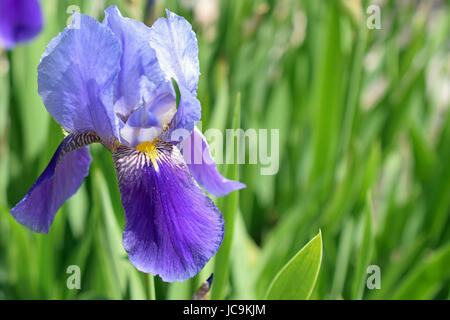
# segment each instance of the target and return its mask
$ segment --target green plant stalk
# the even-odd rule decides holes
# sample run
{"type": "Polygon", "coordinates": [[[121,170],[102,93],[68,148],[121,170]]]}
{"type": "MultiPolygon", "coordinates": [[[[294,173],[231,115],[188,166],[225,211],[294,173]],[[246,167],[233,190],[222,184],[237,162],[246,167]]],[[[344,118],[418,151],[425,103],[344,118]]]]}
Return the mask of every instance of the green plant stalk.
{"type": "Polygon", "coordinates": [[[352,60],[352,66],[349,85],[349,92],[346,105],[341,137],[341,150],[340,148],[341,155],[347,152],[352,134],[353,124],[362,86],[361,81],[363,73],[363,60],[365,52],[367,39],[367,28],[365,25],[365,20],[363,19],[359,29],[354,56],[352,60]]]}
{"type": "Polygon", "coordinates": [[[155,284],[153,275],[149,273],[149,274],[146,275],[147,281],[147,294],[148,300],[156,300],[155,284]]]}
{"type": "Polygon", "coordinates": [[[371,191],[368,191],[367,196],[366,202],[366,206],[364,210],[364,214],[362,228],[363,228],[362,239],[360,247],[358,253],[352,286],[352,299],[362,299],[363,295],[366,276],[366,269],[369,265],[372,254],[374,250],[374,245],[373,222],[372,223],[373,215],[373,208],[371,191]]]}
{"type": "MultiPolygon", "coordinates": [[[[239,204],[239,193],[235,191],[221,201],[225,223],[225,234],[223,242],[215,258],[214,267],[214,281],[212,286],[211,299],[219,300],[220,299],[224,299],[227,293],[227,288],[230,274],[230,258],[233,236],[233,231],[239,204]]],[[[239,180],[239,168],[237,164],[231,164],[226,167],[225,176],[233,180],[239,180]]],[[[233,128],[236,129],[240,127],[240,94],[238,94],[234,113],[233,128]]],[[[238,137],[238,145],[240,139],[238,137]]]]}

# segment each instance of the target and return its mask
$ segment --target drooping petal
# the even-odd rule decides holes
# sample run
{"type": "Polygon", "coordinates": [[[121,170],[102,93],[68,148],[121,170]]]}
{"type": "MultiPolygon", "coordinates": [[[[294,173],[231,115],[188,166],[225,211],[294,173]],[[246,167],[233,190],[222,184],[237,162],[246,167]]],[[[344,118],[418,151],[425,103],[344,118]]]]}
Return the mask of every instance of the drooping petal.
{"type": "Polygon", "coordinates": [[[123,205],[125,210],[126,224],[123,236],[123,244],[131,262],[138,270],[158,275],[165,281],[181,281],[186,280],[198,273],[219,248],[223,238],[224,230],[224,223],[221,213],[215,205],[198,186],[190,174],[178,149],[171,144],[160,142],[137,147],[138,150],[121,145],[113,155],[123,205]]]}
{"type": "Polygon", "coordinates": [[[115,85],[114,102],[116,111],[125,123],[130,114],[143,103],[143,97],[147,100],[151,99],[152,94],[160,83],[165,81],[165,76],[159,66],[155,52],[150,45],[150,28],[138,21],[128,18],[123,17],[116,6],[111,6],[105,12],[105,18],[102,25],[108,26],[120,40],[122,44],[123,52],[120,63],[120,71],[115,85]]]}
{"type": "Polygon", "coordinates": [[[110,29],[89,16],[75,13],[73,17],[73,24],[65,29],[49,43],[38,67],[38,90],[48,111],[60,125],[70,132],[82,132],[91,130],[98,134],[104,142],[108,142],[113,136],[117,136],[117,124],[113,107],[113,83],[120,69],[121,45],[118,39],[110,29]]]}
{"type": "Polygon", "coordinates": [[[91,161],[88,144],[99,141],[99,137],[91,133],[83,133],[81,134],[70,134],[65,138],[56,151],[47,167],[40,176],[25,196],[15,207],[11,209],[11,213],[18,222],[36,232],[47,233],[53,221],[55,214],[65,201],[73,195],[78,189],[84,179],[88,174],[91,161]]]}
{"type": "Polygon", "coordinates": [[[230,180],[222,176],[218,171],[215,163],[211,155],[206,139],[197,127],[196,127],[192,134],[182,142],[182,153],[192,175],[199,184],[204,187],[206,191],[217,197],[224,196],[233,191],[241,189],[246,187],[246,185],[237,181],[230,180]]]}
{"type": "Polygon", "coordinates": [[[0,45],[1,45],[10,50],[16,43],[30,40],[36,36],[41,31],[43,22],[42,13],[38,0],[0,0],[0,45]]]}
{"type": "Polygon", "coordinates": [[[195,96],[196,92],[200,73],[199,69],[198,50],[198,46],[196,36],[190,24],[183,18],[167,10],[167,18],[160,18],[152,25],[150,35],[150,44],[156,52],[157,57],[162,70],[166,73],[167,77],[175,79],[179,86],[183,86],[195,96]]]}

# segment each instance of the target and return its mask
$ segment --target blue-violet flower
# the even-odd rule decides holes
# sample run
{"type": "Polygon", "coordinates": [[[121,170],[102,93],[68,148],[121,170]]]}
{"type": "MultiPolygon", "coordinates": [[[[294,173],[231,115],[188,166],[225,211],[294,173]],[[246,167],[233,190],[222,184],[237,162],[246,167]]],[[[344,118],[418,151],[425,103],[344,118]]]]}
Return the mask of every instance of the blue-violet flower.
{"type": "Polygon", "coordinates": [[[7,49],[11,49],[19,42],[24,42],[32,39],[41,31],[43,23],[42,13],[38,0],[0,0],[0,45],[7,49]]]}
{"type": "Polygon", "coordinates": [[[167,18],[159,18],[150,28],[139,22],[122,16],[114,5],[107,9],[102,23],[86,15],[74,13],[72,25],[66,28],[49,43],[38,66],[38,91],[49,113],[69,133],[61,143],[47,167],[26,195],[11,211],[16,220],[36,232],[47,233],[57,211],[67,199],[75,193],[88,173],[91,160],[88,144],[100,142],[112,153],[126,221],[123,237],[123,245],[132,264],[141,271],[158,275],[165,281],[183,281],[197,274],[216,252],[221,244],[224,233],[223,217],[214,203],[199,186],[197,182],[207,191],[218,197],[246,186],[239,182],[229,180],[221,176],[211,158],[207,142],[195,125],[201,115],[201,107],[196,95],[199,73],[198,48],[195,33],[185,19],[169,11],[167,18]],[[172,80],[176,82],[180,96],[177,107],[177,96],[172,80]],[[205,161],[194,162],[190,159],[193,155],[205,161]],[[185,131],[188,135],[178,135],[178,131],[185,131]],[[202,143],[185,143],[195,139],[202,143]]]}

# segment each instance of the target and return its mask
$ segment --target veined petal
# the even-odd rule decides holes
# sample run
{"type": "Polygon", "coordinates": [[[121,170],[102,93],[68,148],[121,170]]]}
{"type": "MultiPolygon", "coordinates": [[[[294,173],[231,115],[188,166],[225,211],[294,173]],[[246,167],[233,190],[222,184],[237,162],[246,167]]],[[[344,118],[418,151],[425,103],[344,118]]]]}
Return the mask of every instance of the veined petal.
{"type": "Polygon", "coordinates": [[[42,30],[42,13],[38,0],[0,0],[0,44],[4,46],[5,48],[10,49],[18,42],[28,41],[35,37],[42,30]]]}
{"type": "Polygon", "coordinates": [[[143,103],[143,98],[150,100],[153,92],[160,83],[165,81],[165,76],[159,66],[155,52],[150,45],[150,28],[138,21],[128,18],[123,17],[116,6],[111,6],[105,12],[105,18],[102,25],[108,26],[120,40],[122,44],[123,52],[120,63],[121,68],[115,85],[114,102],[116,111],[124,122],[129,116],[139,105],[143,103]]]}
{"type": "Polygon", "coordinates": [[[84,178],[88,175],[90,163],[92,159],[89,153],[89,149],[86,145],[95,142],[100,142],[99,137],[91,133],[83,133],[79,134],[71,134],[66,137],[59,146],[47,167],[34,184],[26,195],[15,207],[11,209],[11,213],[18,222],[36,232],[47,233],[56,213],[63,203],[75,193],[81,185],[84,178]]]}
{"type": "Polygon", "coordinates": [[[157,57],[162,70],[166,73],[167,77],[175,79],[179,86],[183,86],[195,96],[197,88],[200,73],[199,69],[198,50],[198,46],[196,36],[190,24],[183,18],[167,10],[167,18],[160,18],[152,25],[150,35],[150,44],[156,52],[157,57]]]}
{"type": "Polygon", "coordinates": [[[190,174],[178,149],[170,144],[162,142],[137,147],[141,151],[121,145],[113,155],[123,205],[125,210],[126,224],[123,236],[123,244],[131,262],[138,270],[158,275],[165,281],[183,281],[192,277],[200,271],[207,262],[217,251],[222,241],[224,232],[224,223],[221,213],[215,205],[198,186],[190,174]]]}
{"type": "Polygon", "coordinates": [[[176,112],[168,126],[167,130],[163,132],[162,140],[169,142],[179,142],[191,134],[195,127],[195,123],[199,121],[201,117],[201,106],[199,100],[190,92],[185,88],[183,86],[179,86],[180,92],[180,100],[178,108],[176,112]]]}
{"type": "Polygon", "coordinates": [[[166,10],[168,18],[160,18],[152,25],[150,35],[150,44],[155,51],[160,66],[168,79],[172,78],[177,82],[180,93],[180,102],[176,113],[169,125],[169,129],[164,134],[163,139],[166,141],[176,142],[181,141],[171,134],[176,130],[183,129],[188,133],[192,132],[196,122],[200,120],[201,116],[201,107],[200,103],[196,97],[196,92],[200,73],[199,69],[198,50],[198,46],[196,36],[191,26],[184,18],[166,10]]]}
{"type": "Polygon", "coordinates": [[[131,114],[128,120],[122,127],[120,132],[122,140],[130,147],[135,147],[141,143],[148,141],[152,141],[160,135],[162,129],[162,125],[158,119],[153,113],[146,109],[142,107],[131,114]]]}
{"type": "Polygon", "coordinates": [[[170,81],[164,81],[159,84],[151,94],[148,98],[145,99],[145,105],[148,110],[157,117],[160,123],[164,126],[168,125],[172,119],[177,110],[176,105],[176,94],[172,84],[170,81]]]}
{"type": "Polygon", "coordinates": [[[49,43],[38,67],[38,90],[48,111],[60,125],[70,132],[77,132],[94,131],[103,141],[108,142],[113,136],[117,137],[117,124],[113,107],[113,83],[120,69],[120,60],[122,51],[120,42],[111,30],[94,19],[86,15],[74,13],[73,18],[73,24],[65,29],[49,43]]]}
{"type": "Polygon", "coordinates": [[[246,188],[246,185],[237,181],[230,180],[224,177],[219,173],[213,160],[206,139],[197,127],[196,127],[192,134],[182,142],[182,153],[192,175],[199,184],[204,187],[206,191],[217,197],[224,196],[235,190],[246,188]]]}

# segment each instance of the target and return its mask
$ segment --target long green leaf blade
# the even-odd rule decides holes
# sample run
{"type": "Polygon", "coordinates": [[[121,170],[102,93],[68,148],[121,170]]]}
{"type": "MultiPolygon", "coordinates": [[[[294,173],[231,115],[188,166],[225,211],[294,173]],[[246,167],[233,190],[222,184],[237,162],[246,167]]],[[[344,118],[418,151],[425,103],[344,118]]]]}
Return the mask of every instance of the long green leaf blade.
{"type": "Polygon", "coordinates": [[[300,300],[309,299],[314,288],[319,272],[322,259],[322,236],[320,231],[319,234],[316,236],[307,244],[281,269],[272,282],[268,290],[266,297],[267,299],[276,300],[300,300]]]}

